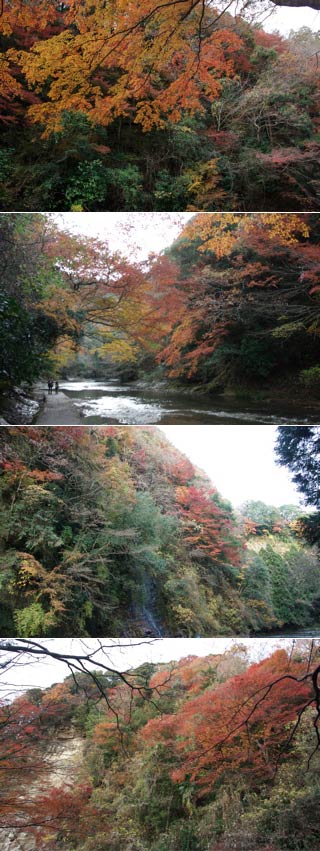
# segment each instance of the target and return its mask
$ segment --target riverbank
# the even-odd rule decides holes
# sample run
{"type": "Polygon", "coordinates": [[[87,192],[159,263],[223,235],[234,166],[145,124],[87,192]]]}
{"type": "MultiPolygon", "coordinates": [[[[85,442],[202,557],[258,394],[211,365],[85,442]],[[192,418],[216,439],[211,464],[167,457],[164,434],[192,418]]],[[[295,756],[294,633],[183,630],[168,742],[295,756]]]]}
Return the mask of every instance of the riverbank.
{"type": "Polygon", "coordinates": [[[176,394],[199,398],[205,397],[217,400],[231,400],[256,404],[260,403],[277,406],[296,406],[303,411],[311,409],[320,416],[320,393],[312,392],[297,381],[295,377],[291,376],[285,379],[266,384],[252,385],[228,384],[224,388],[213,386],[210,382],[205,384],[189,383],[181,383],[167,379],[143,378],[126,382],[132,389],[137,390],[156,392],[172,395],[176,394]]]}
{"type": "Polygon", "coordinates": [[[73,425],[80,425],[82,422],[82,418],[78,409],[66,395],[61,390],[57,393],[47,394],[44,397],[43,405],[36,418],[36,424],[43,426],[53,426],[61,424],[68,426],[73,425]]]}
{"type": "Polygon", "coordinates": [[[229,386],[215,391],[207,385],[179,384],[160,377],[145,377],[124,383],[118,378],[101,380],[91,379],[78,379],[72,376],[60,381],[60,392],[49,397],[46,383],[42,380],[30,388],[15,388],[2,394],[0,408],[0,426],[32,424],[53,426],[115,424],[123,425],[182,424],[235,424],[260,423],[272,425],[318,423],[320,418],[320,403],[314,394],[310,395],[301,385],[295,386],[293,380],[279,381],[265,387],[229,386]]]}
{"type": "Polygon", "coordinates": [[[32,424],[39,413],[43,404],[43,399],[41,394],[30,389],[26,389],[19,387],[15,387],[1,394],[0,409],[0,426],[11,425],[27,425],[32,424]]]}
{"type": "MultiPolygon", "coordinates": [[[[304,405],[299,409],[294,400],[287,400],[281,403],[239,397],[234,393],[191,394],[189,387],[177,388],[158,378],[152,381],[141,379],[124,384],[119,379],[107,380],[100,380],[68,378],[60,381],[60,390],[69,400],[70,406],[55,407],[54,418],[43,418],[41,412],[36,419],[37,424],[60,425],[77,424],[79,416],[83,425],[98,425],[117,424],[122,425],[191,424],[264,424],[281,425],[289,423],[300,424],[319,422],[319,405],[304,405]],[[68,410],[74,412],[70,421],[68,410]]],[[[42,385],[42,395],[46,388],[42,385]]]]}

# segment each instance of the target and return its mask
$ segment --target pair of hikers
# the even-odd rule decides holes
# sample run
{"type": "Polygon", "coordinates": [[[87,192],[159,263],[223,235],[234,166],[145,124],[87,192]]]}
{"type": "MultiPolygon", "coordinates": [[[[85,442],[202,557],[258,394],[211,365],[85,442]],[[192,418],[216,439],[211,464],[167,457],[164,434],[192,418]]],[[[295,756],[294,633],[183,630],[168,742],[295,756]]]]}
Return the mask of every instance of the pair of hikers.
{"type": "Polygon", "coordinates": [[[53,379],[49,379],[48,382],[48,391],[49,395],[51,395],[53,391],[53,387],[55,389],[55,393],[58,393],[59,391],[59,385],[58,381],[55,381],[54,383],[53,379]]]}

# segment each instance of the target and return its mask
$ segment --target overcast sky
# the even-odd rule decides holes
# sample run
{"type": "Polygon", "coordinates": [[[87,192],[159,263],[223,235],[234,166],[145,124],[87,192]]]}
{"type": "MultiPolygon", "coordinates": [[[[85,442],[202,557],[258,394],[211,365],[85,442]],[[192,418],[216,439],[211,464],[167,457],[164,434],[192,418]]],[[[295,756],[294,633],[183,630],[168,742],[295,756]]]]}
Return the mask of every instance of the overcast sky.
{"type": "Polygon", "coordinates": [[[230,500],[235,507],[249,499],[259,500],[277,506],[284,504],[299,504],[302,500],[291,482],[287,468],[276,466],[274,448],[278,428],[269,425],[245,426],[196,425],[170,426],[158,426],[164,432],[168,439],[196,465],[205,471],[222,496],[230,500]]]}
{"type": "MultiPolygon", "coordinates": [[[[257,661],[269,655],[278,647],[292,647],[292,638],[275,638],[167,638],[151,640],[123,639],[39,639],[40,643],[51,647],[57,653],[76,653],[91,652],[94,648],[98,650],[91,669],[99,670],[99,662],[109,665],[116,670],[127,671],[145,662],[157,663],[162,662],[168,663],[190,655],[203,656],[222,653],[233,646],[242,646],[246,648],[250,661],[257,661]],[[104,646],[104,651],[99,650],[100,645],[104,646]]],[[[0,670],[0,696],[13,695],[16,690],[20,691],[37,686],[44,688],[61,681],[70,674],[65,664],[57,660],[46,658],[40,661],[24,656],[18,665],[16,658],[9,672],[0,670]]],[[[0,661],[4,659],[3,650],[0,654],[0,661]]],[[[305,645],[305,639],[300,640],[305,645]]]]}
{"type": "Polygon", "coordinates": [[[158,253],[171,245],[177,237],[185,223],[195,214],[191,213],[141,213],[137,212],[123,213],[82,213],[67,213],[54,215],[54,219],[59,227],[106,241],[112,251],[119,251],[132,259],[145,260],[151,252],[158,253]]]}
{"type": "MultiPolygon", "coordinates": [[[[298,8],[277,6],[270,2],[263,2],[263,0],[255,0],[251,4],[247,4],[247,12],[246,16],[250,22],[256,23],[267,32],[279,32],[284,36],[289,36],[291,31],[297,31],[302,28],[306,27],[316,33],[320,28],[320,14],[314,10],[307,6],[298,8]]],[[[229,7],[228,0],[224,0],[224,4],[218,0],[217,6],[222,9],[226,4],[231,14],[241,14],[241,9],[244,5],[243,0],[234,0],[234,4],[229,7]]]]}
{"type": "Polygon", "coordinates": [[[273,12],[271,16],[266,18],[263,24],[263,29],[269,32],[279,31],[282,35],[286,36],[290,34],[290,31],[296,31],[304,27],[308,27],[315,32],[320,29],[320,13],[310,8],[305,7],[297,8],[290,7],[288,8],[283,7],[282,9],[278,8],[273,12]]]}

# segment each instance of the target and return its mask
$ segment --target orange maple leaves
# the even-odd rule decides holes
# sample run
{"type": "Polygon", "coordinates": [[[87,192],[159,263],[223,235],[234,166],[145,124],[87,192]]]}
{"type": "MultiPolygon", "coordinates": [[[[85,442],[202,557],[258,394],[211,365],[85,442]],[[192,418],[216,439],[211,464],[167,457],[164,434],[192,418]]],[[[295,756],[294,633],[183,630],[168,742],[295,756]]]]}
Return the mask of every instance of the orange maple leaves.
{"type": "Polygon", "coordinates": [[[239,564],[239,543],[236,539],[230,518],[230,511],[224,510],[222,504],[219,505],[219,498],[217,492],[213,489],[208,488],[204,489],[191,484],[187,487],[179,486],[176,490],[176,503],[185,528],[186,540],[198,553],[208,557],[218,563],[219,559],[228,560],[234,565],[239,564]]]}
{"type": "MultiPolygon", "coordinates": [[[[70,2],[65,10],[58,12],[55,3],[39,2],[35,8],[16,1],[1,19],[1,31],[8,36],[17,28],[24,29],[21,47],[9,48],[4,61],[12,64],[12,94],[18,94],[14,66],[18,64],[29,87],[36,96],[29,109],[29,118],[46,126],[46,133],[59,130],[65,111],[79,111],[87,114],[93,124],[107,125],[119,116],[128,115],[147,132],[153,127],[163,128],[168,121],[176,123],[184,112],[191,114],[204,111],[202,98],[213,99],[220,95],[222,79],[234,76],[243,47],[241,39],[232,27],[222,27],[208,0],[179,0],[156,4],[151,0],[108,3],[70,2]],[[14,20],[14,6],[18,16],[14,20]]],[[[8,84],[10,88],[10,69],[8,65],[8,84]]]]}
{"type": "Polygon", "coordinates": [[[298,243],[301,238],[309,238],[310,228],[306,216],[297,214],[275,213],[244,214],[234,213],[209,213],[196,215],[184,228],[179,239],[184,240],[197,241],[199,252],[203,253],[207,251],[214,253],[218,259],[230,254],[237,244],[243,239],[251,238],[256,245],[257,240],[266,245],[273,240],[282,245],[293,245],[298,243]]]}
{"type": "MultiPolygon", "coordinates": [[[[158,355],[158,360],[166,364],[172,377],[184,375],[192,379],[202,365],[206,366],[225,341],[233,326],[256,326],[259,313],[275,317],[275,335],[282,336],[280,318],[289,331],[295,327],[295,321],[301,317],[306,330],[317,333],[319,325],[317,297],[320,262],[319,248],[311,234],[312,226],[307,214],[264,213],[260,214],[200,213],[193,217],[184,228],[175,246],[175,253],[182,258],[180,277],[175,287],[185,293],[185,298],[175,325],[166,344],[158,355]],[[183,260],[185,251],[189,251],[191,258],[187,263],[187,274],[184,274],[183,260]],[[285,322],[287,313],[292,322],[285,322]]],[[[221,372],[222,382],[227,377],[221,372]]]]}
{"type": "Polygon", "coordinates": [[[163,720],[153,719],[144,727],[143,736],[148,742],[165,741],[172,749],[179,764],[172,772],[173,781],[180,783],[186,780],[194,785],[196,797],[202,797],[211,791],[215,782],[227,772],[237,774],[240,770],[250,778],[253,785],[258,781],[272,779],[277,766],[289,747],[291,734],[299,716],[313,702],[313,696],[311,679],[303,678],[305,667],[303,663],[289,662],[285,651],[278,650],[269,658],[251,666],[244,672],[223,683],[208,688],[201,694],[184,702],[175,715],[166,715],[163,720]]]}

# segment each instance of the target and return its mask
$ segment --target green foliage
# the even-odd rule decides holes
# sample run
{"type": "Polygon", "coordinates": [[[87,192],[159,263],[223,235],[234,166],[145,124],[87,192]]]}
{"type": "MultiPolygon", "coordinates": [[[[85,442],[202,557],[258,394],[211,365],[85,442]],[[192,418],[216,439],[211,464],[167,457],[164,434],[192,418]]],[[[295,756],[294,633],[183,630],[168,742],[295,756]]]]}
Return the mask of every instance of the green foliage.
{"type": "MultiPolygon", "coordinates": [[[[259,723],[249,722],[251,750],[247,755],[244,771],[239,773],[237,766],[238,748],[228,751],[228,742],[224,743],[222,776],[213,766],[213,777],[199,789],[196,770],[178,780],[181,764],[198,738],[197,727],[209,732],[209,746],[194,753],[195,760],[204,761],[207,750],[219,738],[220,730],[215,728],[216,716],[226,718],[237,703],[243,708],[241,685],[249,683],[249,693],[255,697],[258,683],[271,684],[284,671],[303,673],[307,670],[309,648],[293,648],[290,656],[286,653],[284,668],[277,667],[281,650],[262,663],[250,665],[239,648],[225,654],[205,658],[191,657],[169,666],[155,666],[153,681],[160,707],[153,712],[149,699],[133,698],[130,702],[130,723],[123,728],[124,737],[121,743],[114,715],[104,701],[87,700],[86,710],[78,700],[73,717],[79,736],[78,718],[87,717],[84,761],[93,790],[78,823],[71,821],[67,832],[61,829],[58,844],[67,838],[76,851],[125,851],[128,847],[140,851],[241,851],[314,851],[320,839],[317,808],[320,800],[319,760],[314,752],[315,743],[312,708],[304,712],[292,739],[297,711],[298,691],[291,693],[288,681],[279,692],[274,685],[271,702],[265,707],[265,696],[259,699],[259,723]],[[271,754],[280,718],[289,711],[293,708],[292,718],[281,731],[282,746],[276,772],[272,771],[271,754]],[[265,665],[262,681],[256,679],[260,668],[265,665]],[[219,692],[224,683],[222,707],[219,703],[219,692]],[[266,729],[269,733],[270,748],[265,745],[266,729]],[[256,766],[262,748],[262,767],[256,766]],[[312,753],[311,770],[305,770],[312,753]],[[258,754],[254,757],[256,742],[258,754]]],[[[108,693],[108,700],[112,700],[122,724],[127,704],[125,693],[119,689],[108,693]]],[[[237,711],[234,727],[240,717],[237,711]]],[[[252,706],[249,698],[248,716],[252,706]]]]}
{"type": "Polygon", "coordinates": [[[80,162],[73,177],[70,181],[66,193],[66,198],[73,209],[76,204],[82,206],[86,209],[90,209],[103,200],[106,193],[106,170],[99,158],[89,162],[80,162]]]}
{"type": "Polygon", "coordinates": [[[210,483],[166,441],[156,429],[105,428],[101,429],[3,429],[0,435],[4,472],[0,480],[1,504],[0,543],[1,556],[0,593],[0,627],[5,634],[84,635],[160,635],[187,636],[220,634],[230,635],[272,630],[280,625],[318,624],[320,606],[319,589],[320,567],[317,551],[301,539],[301,522],[295,507],[285,506],[281,509],[251,501],[242,506],[238,526],[230,505],[211,489],[210,483]]]}
{"type": "Polygon", "coordinates": [[[45,619],[45,613],[40,603],[33,602],[29,606],[15,612],[14,615],[14,621],[16,629],[18,635],[25,638],[39,636],[43,634],[43,630],[45,619]]]}
{"type": "Polygon", "coordinates": [[[0,269],[2,280],[2,287],[0,295],[0,321],[1,325],[0,346],[0,390],[22,382],[31,383],[46,369],[50,369],[49,349],[53,347],[62,329],[62,321],[59,315],[47,312],[42,305],[51,284],[59,288],[61,281],[55,265],[49,258],[45,258],[42,249],[45,223],[43,217],[25,215],[19,216],[2,214],[0,222],[0,269]]]}
{"type": "Polygon", "coordinates": [[[309,538],[310,547],[307,543],[308,536],[305,532],[305,519],[301,515],[301,510],[295,506],[283,506],[278,509],[260,502],[249,501],[240,508],[244,524],[250,523],[247,531],[248,547],[241,583],[242,592],[250,609],[252,621],[252,628],[255,632],[260,629],[272,630],[277,626],[287,625],[306,628],[317,616],[319,595],[317,589],[319,570],[319,561],[317,549],[312,545],[316,541],[309,538]]]}
{"type": "Polygon", "coordinates": [[[301,493],[302,493],[306,503],[316,508],[320,508],[320,486],[319,465],[320,443],[320,430],[318,426],[302,426],[298,429],[289,426],[285,426],[278,430],[278,435],[276,449],[278,459],[280,464],[289,468],[293,481],[301,493]]]}
{"type": "MultiPolygon", "coordinates": [[[[285,40],[265,33],[238,18],[232,26],[243,40],[241,60],[232,79],[222,75],[220,95],[215,98],[202,98],[201,111],[190,116],[185,109],[175,125],[168,118],[162,130],[151,128],[144,133],[134,120],[134,96],[128,116],[125,110],[106,127],[91,124],[90,116],[75,108],[66,109],[61,116],[62,128],[44,138],[43,125],[32,125],[27,116],[24,102],[5,104],[13,109],[9,121],[4,120],[1,129],[0,180],[3,210],[141,210],[178,211],[188,209],[217,210],[246,209],[277,210],[318,209],[319,153],[317,114],[318,92],[314,65],[301,61],[301,56],[315,57],[318,49],[316,35],[304,29],[285,40]],[[279,154],[285,157],[285,167],[278,160],[279,154]]],[[[21,33],[2,37],[3,50],[14,45],[20,48],[21,33]]],[[[156,88],[166,89],[166,75],[160,75],[156,88]]],[[[49,77],[42,93],[44,99],[51,82],[49,77]]],[[[108,98],[109,84],[104,80],[105,91],[108,98]]],[[[30,92],[24,91],[28,101],[30,92]]]]}
{"type": "Polygon", "coordinates": [[[302,384],[313,391],[318,391],[320,387],[320,366],[315,366],[308,369],[301,371],[300,375],[300,379],[302,384]]]}
{"type": "Polygon", "coordinates": [[[269,341],[244,337],[241,341],[237,370],[241,377],[257,380],[267,378],[270,374],[276,365],[277,361],[275,353],[270,346],[269,341]]]}
{"type": "Polygon", "coordinates": [[[76,207],[91,210],[98,208],[105,202],[106,198],[110,198],[110,205],[113,205],[112,199],[116,196],[119,200],[119,207],[123,210],[135,210],[140,209],[140,199],[142,186],[141,181],[141,175],[137,166],[129,164],[123,168],[112,169],[107,167],[98,158],[90,161],[80,162],[77,166],[66,190],[66,198],[74,212],[76,207]]]}

